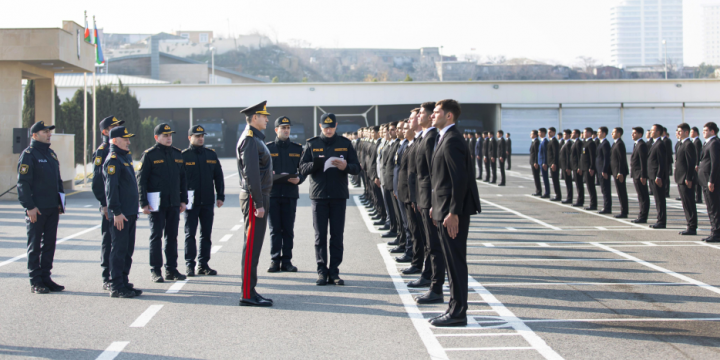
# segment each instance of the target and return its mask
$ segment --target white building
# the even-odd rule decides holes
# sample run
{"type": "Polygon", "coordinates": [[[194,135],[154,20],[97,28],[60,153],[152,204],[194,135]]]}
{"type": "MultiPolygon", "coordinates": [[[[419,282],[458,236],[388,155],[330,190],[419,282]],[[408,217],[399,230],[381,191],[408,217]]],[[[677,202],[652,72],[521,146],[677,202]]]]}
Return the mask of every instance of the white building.
{"type": "Polygon", "coordinates": [[[703,49],[704,55],[703,61],[708,64],[720,65],[720,4],[713,5],[703,5],[703,37],[704,45],[703,49]]]}
{"type": "Polygon", "coordinates": [[[649,66],[664,65],[666,50],[662,40],[666,41],[668,64],[677,67],[682,67],[683,61],[683,15],[682,0],[625,0],[611,9],[611,49],[610,56],[612,65],[620,67],[649,66]]]}

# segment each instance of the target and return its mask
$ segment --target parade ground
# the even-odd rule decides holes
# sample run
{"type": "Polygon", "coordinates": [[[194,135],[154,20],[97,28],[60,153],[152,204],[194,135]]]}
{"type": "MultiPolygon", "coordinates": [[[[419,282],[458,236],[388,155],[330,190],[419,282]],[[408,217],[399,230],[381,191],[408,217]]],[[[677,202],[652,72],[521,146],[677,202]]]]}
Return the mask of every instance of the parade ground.
{"type": "MultiPolygon", "coordinates": [[[[269,229],[265,237],[259,268],[257,292],[275,301],[272,308],[239,307],[243,227],[238,198],[239,188],[235,158],[221,159],[226,179],[226,204],[215,212],[211,266],[218,271],[218,276],[195,276],[186,281],[151,283],[148,250],[149,226],[147,216],[138,218],[137,238],[130,281],[145,293],[133,299],[111,298],[102,288],[100,261],[100,216],[97,202],[89,189],[67,193],[67,213],[61,216],[52,278],[67,289],[61,293],[31,294],[27,271],[25,219],[18,202],[0,201],[0,358],[97,359],[538,359],[705,359],[720,357],[720,281],[716,275],[720,246],[700,241],[709,234],[706,206],[698,203],[699,227],[697,236],[679,236],[686,223],[674,182],[668,202],[668,229],[652,230],[647,225],[630,223],[639,213],[634,188],[629,182],[630,216],[624,220],[529,195],[535,191],[527,156],[513,156],[505,187],[478,182],[483,213],[472,217],[468,246],[470,304],[467,328],[433,328],[426,320],[445,310],[446,304],[416,305],[411,296],[426,291],[407,288],[405,284],[416,277],[399,273],[408,264],[398,264],[359,202],[360,188],[351,187],[345,228],[344,259],[339,272],[346,286],[316,286],[314,235],[307,182],[301,185],[296,218],[293,263],[300,271],[269,273],[269,229]]],[[[184,272],[184,215],[180,217],[178,270],[184,272]]],[[[613,184],[613,215],[621,212],[613,184]]],[[[648,223],[654,223],[655,209],[652,198],[648,223]]]]}

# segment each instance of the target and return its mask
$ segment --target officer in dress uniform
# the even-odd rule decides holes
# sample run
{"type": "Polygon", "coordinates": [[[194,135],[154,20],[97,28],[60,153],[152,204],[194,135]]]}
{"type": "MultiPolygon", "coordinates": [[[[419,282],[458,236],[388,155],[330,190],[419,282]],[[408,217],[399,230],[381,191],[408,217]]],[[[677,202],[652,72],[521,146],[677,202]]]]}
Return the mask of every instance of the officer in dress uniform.
{"type": "Polygon", "coordinates": [[[188,201],[185,168],[181,150],[172,146],[172,134],[175,133],[168,124],[162,123],[155,127],[154,131],[156,144],[145,151],[140,161],[141,166],[137,175],[140,205],[143,209],[143,213],[148,214],[151,231],[149,246],[149,251],[151,271],[151,278],[153,282],[165,282],[160,270],[163,266],[162,247],[163,232],[165,237],[165,244],[164,251],[166,260],[165,267],[165,280],[183,280],[187,278],[177,270],[177,239],[180,213],[184,212],[188,201]],[[149,205],[149,193],[159,193],[159,204],[156,209],[149,205]]]}
{"type": "Polygon", "coordinates": [[[212,229],[214,218],[214,206],[222,207],[225,199],[224,188],[224,178],[222,168],[217,155],[214,150],[204,146],[205,129],[199,124],[188,129],[188,136],[190,143],[189,147],[181,152],[185,164],[188,192],[193,190],[192,208],[185,211],[185,250],[186,276],[195,276],[195,267],[197,263],[197,273],[201,275],[217,275],[217,271],[209,267],[208,262],[211,256],[212,239],[212,229]],[[200,225],[200,251],[198,255],[197,249],[196,234],[199,221],[200,225]]]}
{"type": "Polygon", "coordinates": [[[349,194],[347,183],[348,174],[352,175],[359,174],[360,166],[355,150],[348,140],[335,134],[337,123],[336,116],[330,112],[322,116],[320,121],[321,135],[308,139],[301,158],[300,168],[302,176],[310,176],[310,197],[312,205],[313,221],[315,232],[315,249],[318,277],[315,285],[344,285],[344,281],[339,276],[339,269],[343,256],[343,236],[345,220],[346,204],[349,194]],[[330,230],[330,237],[329,242],[330,258],[328,263],[328,241],[327,237],[328,223],[330,230]],[[335,157],[330,163],[331,167],[325,170],[325,162],[335,157]]]}
{"type": "Polygon", "coordinates": [[[298,185],[304,181],[305,177],[299,173],[300,158],[303,150],[302,145],[289,140],[292,123],[288,117],[282,116],[275,120],[275,130],[277,137],[274,141],[266,143],[272,158],[274,177],[273,185],[270,197],[269,222],[271,242],[271,265],[267,272],[275,272],[279,271],[296,272],[297,268],[291,263],[294,237],[294,226],[299,189],[298,185]]]}
{"type": "Polygon", "coordinates": [[[109,264],[111,297],[120,298],[131,298],[142,294],[142,290],[136,289],[129,281],[129,274],[131,267],[135,244],[136,226],[139,206],[137,181],[129,148],[130,138],[135,137],[123,125],[112,129],[109,134],[111,144],[108,149],[109,155],[102,166],[102,176],[104,180],[105,195],[110,224],[111,244],[109,264]]]}
{"type": "Polygon", "coordinates": [[[255,290],[257,282],[257,267],[267,225],[267,211],[270,204],[270,195],[273,184],[273,165],[270,152],[264,142],[265,136],[263,132],[268,124],[266,100],[256,105],[240,110],[246,117],[247,124],[238,141],[236,148],[238,171],[240,175],[240,203],[244,218],[244,232],[245,236],[241,263],[243,271],[242,276],[242,296],[239,306],[258,306],[267,307],[273,305],[273,301],[258,294],[255,290]]]}
{"type": "Polygon", "coordinates": [[[98,148],[92,156],[94,166],[92,184],[92,190],[95,197],[100,202],[102,243],[101,244],[101,262],[103,285],[103,290],[110,290],[110,269],[109,265],[110,259],[111,243],[110,224],[105,193],[105,181],[103,175],[103,165],[110,150],[110,136],[109,132],[114,128],[123,124],[124,120],[119,120],[112,115],[107,117],[100,122],[101,133],[103,142],[98,148]]]}
{"type": "Polygon", "coordinates": [[[28,238],[27,251],[28,265],[31,287],[31,292],[40,294],[63,291],[65,287],[55,283],[50,277],[56,245],[57,230],[60,213],[64,213],[64,206],[61,202],[61,194],[64,198],[64,191],[57,156],[50,147],[51,132],[56,126],[46,126],[42,120],[31,126],[32,138],[30,146],[24,150],[18,161],[18,178],[17,183],[18,199],[26,214],[25,218],[28,238]]]}

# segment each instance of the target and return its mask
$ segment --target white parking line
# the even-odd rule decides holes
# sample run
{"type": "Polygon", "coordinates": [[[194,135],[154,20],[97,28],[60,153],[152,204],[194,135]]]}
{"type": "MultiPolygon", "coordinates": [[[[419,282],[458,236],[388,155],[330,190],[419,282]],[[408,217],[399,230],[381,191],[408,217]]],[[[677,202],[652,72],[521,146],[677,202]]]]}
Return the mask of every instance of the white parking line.
{"type": "Polygon", "coordinates": [[[444,350],[451,351],[496,351],[517,350],[535,350],[535,348],[533,347],[480,347],[478,348],[447,348],[444,350]]]}
{"type": "Polygon", "coordinates": [[[506,211],[514,214],[523,218],[527,219],[554,230],[562,230],[561,228],[554,226],[548,224],[542,221],[529,216],[523,214],[511,209],[507,208],[486,200],[482,199],[481,200],[481,201],[490,205],[506,211]]]}
{"type": "Polygon", "coordinates": [[[116,358],[124,349],[129,343],[128,341],[117,341],[110,344],[110,346],[97,357],[96,360],[112,360],[116,358]]]}
{"type": "Polygon", "coordinates": [[[543,247],[549,247],[551,246],[546,243],[544,243],[540,242],[542,243],[537,243],[538,246],[543,247]]]}
{"type": "Polygon", "coordinates": [[[240,224],[233,226],[231,229],[231,231],[238,231],[242,226],[243,225],[238,225],[240,224]]]}
{"type": "Polygon", "coordinates": [[[494,247],[496,246],[491,243],[484,243],[482,244],[486,247],[494,247]]]}
{"type": "MultiPolygon", "coordinates": [[[[555,258],[539,259],[514,258],[516,259],[494,259],[472,260],[467,260],[468,263],[499,262],[537,262],[548,261],[552,262],[559,261],[568,261],[572,262],[583,261],[608,261],[612,262],[621,261],[631,261],[627,259],[616,259],[594,258],[582,258],[560,259],[555,258]]],[[[493,247],[492,244],[488,244],[493,247]]],[[[489,247],[491,246],[485,245],[489,247]]]]}
{"type": "MultiPolygon", "coordinates": [[[[675,322],[698,321],[720,321],[720,316],[715,318],[627,318],[605,319],[538,319],[522,320],[526,323],[546,323],[569,322],[675,322]]],[[[505,320],[492,320],[488,321],[478,321],[478,324],[485,324],[504,323],[505,320]]]]}
{"type": "Polygon", "coordinates": [[[219,241],[220,242],[226,242],[234,235],[232,234],[227,234],[223,236],[219,241]]]}
{"type": "Polygon", "coordinates": [[[178,281],[169,288],[166,292],[167,294],[171,294],[178,293],[182,288],[188,281],[189,280],[181,280],[183,281],[178,281]]]}
{"type": "Polygon", "coordinates": [[[513,231],[517,231],[517,229],[513,227],[506,227],[507,230],[513,231]]]}
{"type": "Polygon", "coordinates": [[[603,283],[599,282],[579,282],[575,283],[569,282],[532,282],[528,283],[516,282],[511,282],[509,283],[484,283],[484,286],[488,287],[501,286],[616,286],[614,285],[621,286],[690,286],[695,284],[683,283],[653,282],[642,283],[638,282],[607,282],[603,283]]]}
{"type": "Polygon", "coordinates": [[[607,230],[607,228],[599,226],[594,227],[598,229],[598,230],[605,231],[607,230]]]}
{"type": "MultiPolygon", "coordinates": [[[[100,224],[84,230],[61,239],[56,241],[56,245],[75,238],[82,235],[99,228],[101,226],[100,224]]],[[[26,252],[25,254],[19,255],[10,259],[0,262],[0,267],[11,263],[26,257],[27,256],[26,252]]]]}
{"type": "Polygon", "coordinates": [[[230,175],[224,177],[224,179],[227,179],[238,175],[238,172],[234,173],[230,175]]]}
{"type": "Polygon", "coordinates": [[[143,327],[162,309],[163,305],[150,305],[148,309],[139,316],[129,327],[143,327]]]}
{"type": "Polygon", "coordinates": [[[573,207],[573,206],[547,200],[538,198],[531,195],[525,195],[528,197],[540,201],[572,209],[575,211],[587,213],[607,219],[617,221],[627,225],[638,227],[648,231],[649,228],[645,226],[621,219],[615,218],[611,216],[610,217],[599,214],[597,212],[585,210],[581,208],[577,207],[573,207]]]}
{"type": "Polygon", "coordinates": [[[212,246],[211,250],[211,254],[214,254],[218,252],[222,246],[212,246]]]}

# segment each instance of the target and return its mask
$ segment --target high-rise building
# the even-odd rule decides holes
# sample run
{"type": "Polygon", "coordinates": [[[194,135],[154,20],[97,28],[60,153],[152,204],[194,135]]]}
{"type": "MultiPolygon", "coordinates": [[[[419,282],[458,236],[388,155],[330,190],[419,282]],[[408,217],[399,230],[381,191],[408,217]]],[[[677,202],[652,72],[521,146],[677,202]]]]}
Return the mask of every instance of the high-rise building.
{"type": "Polygon", "coordinates": [[[713,5],[703,5],[703,33],[704,49],[703,47],[704,56],[703,61],[708,64],[720,65],[720,4],[713,5]]]}
{"type": "Polygon", "coordinates": [[[611,9],[611,51],[610,56],[612,65],[620,67],[649,66],[664,65],[666,53],[668,64],[677,67],[682,67],[683,61],[683,8],[682,0],[624,0],[611,9]]]}

